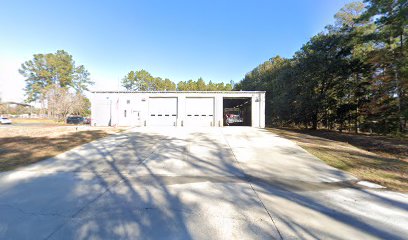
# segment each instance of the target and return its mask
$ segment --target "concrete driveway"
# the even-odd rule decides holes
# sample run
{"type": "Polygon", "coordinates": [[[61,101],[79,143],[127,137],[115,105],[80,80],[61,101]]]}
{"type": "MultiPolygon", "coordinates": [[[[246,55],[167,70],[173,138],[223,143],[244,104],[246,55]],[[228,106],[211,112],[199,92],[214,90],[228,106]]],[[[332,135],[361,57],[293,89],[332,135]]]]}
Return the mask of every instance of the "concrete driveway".
{"type": "Polygon", "coordinates": [[[404,239],[408,234],[408,196],[404,194],[366,188],[356,184],[357,179],[343,172],[330,167],[306,152],[292,142],[279,137],[264,130],[242,127],[224,128],[136,128],[124,133],[108,137],[79,147],[55,157],[21,169],[0,174],[0,239],[372,239],[404,239]]]}

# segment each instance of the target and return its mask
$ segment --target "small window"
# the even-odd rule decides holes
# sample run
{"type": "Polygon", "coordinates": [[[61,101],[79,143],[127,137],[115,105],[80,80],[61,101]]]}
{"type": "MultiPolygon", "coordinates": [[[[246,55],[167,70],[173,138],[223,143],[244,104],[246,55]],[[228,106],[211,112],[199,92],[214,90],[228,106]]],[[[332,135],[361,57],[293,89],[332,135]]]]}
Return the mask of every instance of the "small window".
{"type": "Polygon", "coordinates": [[[124,116],[126,119],[127,115],[127,110],[124,110],[124,116]]]}
{"type": "Polygon", "coordinates": [[[130,100],[127,100],[127,104],[130,104],[130,100]]]}

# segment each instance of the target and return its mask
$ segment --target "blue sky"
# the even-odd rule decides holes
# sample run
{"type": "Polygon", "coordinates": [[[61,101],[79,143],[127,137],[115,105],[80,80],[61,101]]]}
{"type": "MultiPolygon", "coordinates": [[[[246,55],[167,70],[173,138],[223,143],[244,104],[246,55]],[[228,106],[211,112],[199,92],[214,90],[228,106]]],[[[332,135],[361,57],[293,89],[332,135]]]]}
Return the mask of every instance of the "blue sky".
{"type": "Polygon", "coordinates": [[[310,37],[323,30],[324,26],[334,22],[333,15],[350,0],[309,0],[261,1],[254,0],[240,1],[236,0],[168,1],[42,1],[1,0],[0,5],[0,91],[4,100],[23,100],[24,78],[17,73],[20,64],[32,58],[32,54],[54,52],[59,49],[64,49],[70,53],[78,64],[83,64],[91,74],[91,78],[96,84],[91,88],[97,90],[111,90],[118,89],[118,81],[130,70],[146,69],[154,76],[167,77],[176,82],[201,77],[208,81],[220,82],[239,81],[245,74],[262,62],[276,55],[291,57],[310,37]]]}

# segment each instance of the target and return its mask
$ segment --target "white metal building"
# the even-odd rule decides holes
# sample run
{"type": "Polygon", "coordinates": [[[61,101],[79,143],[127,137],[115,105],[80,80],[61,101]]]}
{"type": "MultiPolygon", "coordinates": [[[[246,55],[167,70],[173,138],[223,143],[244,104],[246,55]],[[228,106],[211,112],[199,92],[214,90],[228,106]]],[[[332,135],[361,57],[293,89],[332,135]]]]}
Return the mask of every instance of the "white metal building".
{"type": "Polygon", "coordinates": [[[190,126],[197,126],[220,127],[228,125],[233,126],[237,125],[242,126],[249,126],[263,128],[265,127],[265,92],[261,91],[167,91],[147,92],[139,91],[135,92],[125,91],[94,91],[91,98],[91,112],[92,110],[91,122],[92,126],[175,126],[179,127],[190,126]],[[228,119],[229,111],[235,111],[237,116],[241,119],[236,122],[232,123],[228,119]]]}

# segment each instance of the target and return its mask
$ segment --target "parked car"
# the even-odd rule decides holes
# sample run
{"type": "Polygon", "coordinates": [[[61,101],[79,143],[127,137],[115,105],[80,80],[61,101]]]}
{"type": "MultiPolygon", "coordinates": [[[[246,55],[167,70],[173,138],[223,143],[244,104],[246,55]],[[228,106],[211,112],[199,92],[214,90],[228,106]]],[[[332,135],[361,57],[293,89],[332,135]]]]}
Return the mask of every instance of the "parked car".
{"type": "Polygon", "coordinates": [[[83,118],[83,124],[91,124],[91,118],[83,118]]]}
{"type": "Polygon", "coordinates": [[[84,122],[84,118],[79,116],[69,116],[71,117],[67,117],[66,123],[69,124],[82,124],[84,122]]]}
{"type": "Polygon", "coordinates": [[[0,117],[0,124],[10,124],[13,122],[11,120],[5,117],[0,117]]]}

